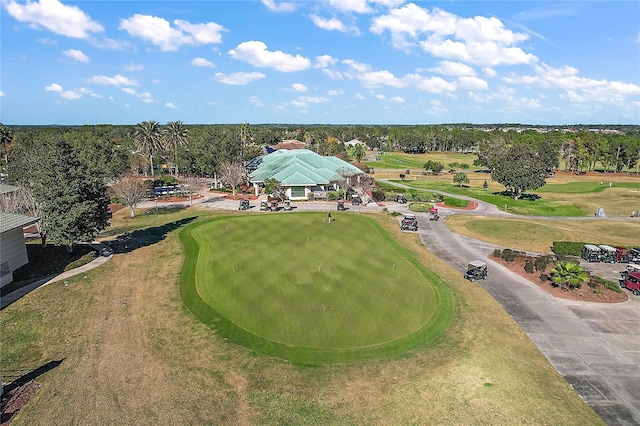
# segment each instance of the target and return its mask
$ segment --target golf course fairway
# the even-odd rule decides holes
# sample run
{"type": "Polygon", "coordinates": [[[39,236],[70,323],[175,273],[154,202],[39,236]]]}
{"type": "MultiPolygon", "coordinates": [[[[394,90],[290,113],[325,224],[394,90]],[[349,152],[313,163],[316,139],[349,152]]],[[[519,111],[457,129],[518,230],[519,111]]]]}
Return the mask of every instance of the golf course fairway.
{"type": "Polygon", "coordinates": [[[348,362],[398,355],[434,340],[450,323],[454,314],[453,301],[448,289],[439,278],[422,265],[371,218],[351,213],[333,213],[333,223],[327,223],[326,213],[301,213],[259,214],[221,217],[189,225],[180,233],[186,255],[181,278],[181,296],[188,308],[202,321],[211,325],[228,340],[265,354],[304,364],[348,362]]]}

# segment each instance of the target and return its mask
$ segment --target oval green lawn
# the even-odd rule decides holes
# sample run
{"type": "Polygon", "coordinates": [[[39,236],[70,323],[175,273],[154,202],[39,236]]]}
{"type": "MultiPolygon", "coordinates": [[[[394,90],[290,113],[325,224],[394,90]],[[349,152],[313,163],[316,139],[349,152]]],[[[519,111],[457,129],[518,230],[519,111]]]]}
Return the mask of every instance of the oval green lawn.
{"type": "Polygon", "coordinates": [[[434,338],[447,326],[453,315],[453,305],[447,289],[439,279],[419,263],[371,219],[350,213],[335,212],[333,224],[326,223],[326,213],[290,213],[250,215],[219,218],[188,226],[180,235],[188,252],[182,276],[181,291],[185,304],[203,320],[213,325],[224,337],[258,351],[302,363],[342,362],[394,355],[419,346],[434,338]]]}

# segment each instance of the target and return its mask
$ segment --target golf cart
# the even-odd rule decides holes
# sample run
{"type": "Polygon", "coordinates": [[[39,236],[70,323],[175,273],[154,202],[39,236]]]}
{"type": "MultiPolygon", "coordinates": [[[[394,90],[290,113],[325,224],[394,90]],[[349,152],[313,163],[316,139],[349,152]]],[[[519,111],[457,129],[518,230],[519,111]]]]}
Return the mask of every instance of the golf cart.
{"type": "Polygon", "coordinates": [[[241,201],[240,199],[239,210],[246,210],[250,209],[250,207],[249,200],[243,199],[241,201]]]}
{"type": "Polygon", "coordinates": [[[474,260],[468,263],[468,268],[463,278],[470,280],[468,281],[473,282],[476,280],[483,279],[487,280],[487,267],[486,263],[480,260],[474,260]]]}
{"type": "Polygon", "coordinates": [[[407,214],[402,220],[401,223],[401,230],[404,231],[417,231],[418,229],[418,224],[416,216],[407,214]]]}
{"type": "Polygon", "coordinates": [[[397,194],[395,198],[395,201],[401,204],[403,204],[407,203],[407,199],[405,195],[403,194],[397,194]]]}
{"type": "Polygon", "coordinates": [[[585,244],[582,251],[581,257],[589,262],[599,262],[601,254],[601,249],[595,245],[589,244],[585,244]]]}
{"type": "Polygon", "coordinates": [[[268,211],[269,209],[269,207],[267,201],[261,201],[260,208],[261,211],[268,211]]]}
{"type": "Polygon", "coordinates": [[[338,201],[337,206],[337,210],[342,211],[346,210],[344,203],[344,201],[338,201]]]}
{"type": "Polygon", "coordinates": [[[432,221],[437,221],[439,220],[438,209],[436,208],[431,208],[429,214],[429,219],[432,221]]]}
{"type": "Polygon", "coordinates": [[[352,204],[353,206],[357,206],[361,204],[361,200],[359,196],[357,194],[353,194],[352,197],[352,204]]]}
{"type": "Polygon", "coordinates": [[[639,263],[640,263],[640,247],[635,247],[630,250],[630,262],[639,263]]]}
{"type": "Polygon", "coordinates": [[[288,211],[292,210],[291,204],[290,200],[285,200],[284,203],[284,210],[288,211]]]}
{"type": "Polygon", "coordinates": [[[271,211],[276,211],[276,213],[279,209],[279,206],[277,201],[272,201],[270,207],[271,211]]]}
{"type": "Polygon", "coordinates": [[[626,276],[621,282],[620,286],[629,290],[633,292],[633,295],[640,296],[640,272],[629,272],[626,276]]]}

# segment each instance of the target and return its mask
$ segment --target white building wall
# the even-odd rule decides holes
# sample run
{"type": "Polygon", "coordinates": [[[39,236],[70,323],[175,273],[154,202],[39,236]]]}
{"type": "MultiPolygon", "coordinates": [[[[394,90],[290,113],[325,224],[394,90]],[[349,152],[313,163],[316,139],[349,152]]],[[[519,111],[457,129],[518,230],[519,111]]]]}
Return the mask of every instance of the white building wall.
{"type": "Polygon", "coordinates": [[[22,227],[0,234],[0,265],[12,272],[18,268],[28,263],[26,247],[22,227]]]}

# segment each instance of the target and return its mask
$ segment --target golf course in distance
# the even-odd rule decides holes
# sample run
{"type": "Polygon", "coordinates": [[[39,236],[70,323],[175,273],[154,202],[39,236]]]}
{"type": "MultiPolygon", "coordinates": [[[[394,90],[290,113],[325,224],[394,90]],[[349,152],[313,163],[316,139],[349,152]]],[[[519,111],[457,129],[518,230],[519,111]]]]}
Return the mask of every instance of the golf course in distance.
{"type": "Polygon", "coordinates": [[[350,362],[398,355],[434,340],[450,323],[455,312],[452,296],[442,281],[421,264],[374,221],[362,215],[334,212],[334,222],[328,223],[326,213],[298,213],[228,216],[191,224],[180,233],[186,254],[181,277],[181,296],[188,308],[202,321],[213,326],[227,340],[259,352],[302,364],[320,364],[350,362]]]}

